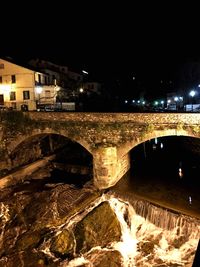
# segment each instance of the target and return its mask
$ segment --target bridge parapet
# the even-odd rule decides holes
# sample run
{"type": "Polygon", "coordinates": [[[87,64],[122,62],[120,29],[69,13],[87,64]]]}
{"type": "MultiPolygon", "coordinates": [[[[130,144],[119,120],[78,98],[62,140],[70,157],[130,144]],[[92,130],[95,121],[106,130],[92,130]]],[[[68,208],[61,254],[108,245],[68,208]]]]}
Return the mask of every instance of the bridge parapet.
{"type": "Polygon", "coordinates": [[[155,124],[166,124],[164,123],[171,124],[181,123],[188,124],[200,124],[200,114],[196,113],[139,113],[82,113],[78,113],[47,112],[41,113],[43,112],[30,112],[29,114],[30,118],[36,120],[58,121],[89,122],[102,122],[106,123],[127,122],[141,123],[148,124],[152,123],[155,124]]]}

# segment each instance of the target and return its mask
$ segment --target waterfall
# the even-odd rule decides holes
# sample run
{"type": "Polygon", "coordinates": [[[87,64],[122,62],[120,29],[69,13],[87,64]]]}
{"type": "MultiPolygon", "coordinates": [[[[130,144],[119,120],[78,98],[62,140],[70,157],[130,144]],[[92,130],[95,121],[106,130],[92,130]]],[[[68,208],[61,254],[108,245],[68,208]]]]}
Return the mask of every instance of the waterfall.
{"type": "Polygon", "coordinates": [[[199,220],[180,214],[168,210],[154,205],[146,201],[140,200],[135,200],[132,204],[119,198],[111,197],[109,202],[116,214],[121,224],[122,232],[122,242],[114,244],[115,249],[119,250],[124,258],[124,267],[143,266],[153,267],[158,262],[165,264],[174,264],[180,266],[191,266],[198,243],[200,231],[200,224],[199,220]]]}
{"type": "Polygon", "coordinates": [[[158,227],[164,229],[171,231],[176,228],[180,228],[180,231],[184,230],[184,234],[186,234],[191,233],[195,228],[195,234],[194,238],[198,238],[200,233],[200,220],[195,219],[185,215],[183,215],[179,213],[173,212],[170,210],[156,206],[144,200],[134,200],[132,204],[134,209],[136,213],[137,214],[144,218],[158,227]]]}
{"type": "MultiPolygon", "coordinates": [[[[191,267],[198,244],[200,229],[200,223],[197,219],[177,213],[171,211],[142,200],[135,200],[130,203],[129,201],[116,197],[110,194],[105,194],[94,203],[93,203],[92,208],[95,208],[102,201],[108,201],[111,207],[115,213],[121,225],[122,236],[120,242],[113,242],[112,245],[106,248],[97,247],[91,249],[91,251],[95,249],[99,252],[105,250],[111,251],[116,250],[121,253],[124,267],[136,267],[169,266],[178,266],[191,267]]],[[[86,258],[89,252],[80,257],[63,264],[62,266],[75,267],[84,264],[89,264],[86,266],[93,266],[91,262],[86,258]]],[[[75,220],[72,221],[77,223],[77,221],[81,218],[77,215],[75,220]]],[[[67,225],[71,227],[73,225],[67,225]]],[[[92,210],[91,208],[88,212],[92,210]]]]}

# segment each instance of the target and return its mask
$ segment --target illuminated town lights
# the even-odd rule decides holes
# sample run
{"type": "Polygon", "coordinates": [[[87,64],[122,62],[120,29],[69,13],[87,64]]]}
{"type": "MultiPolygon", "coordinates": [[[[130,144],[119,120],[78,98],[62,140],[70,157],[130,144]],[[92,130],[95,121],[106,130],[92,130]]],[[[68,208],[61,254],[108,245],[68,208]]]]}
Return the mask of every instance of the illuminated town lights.
{"type": "Polygon", "coordinates": [[[79,91],[81,93],[83,93],[84,89],[83,91],[83,88],[80,88],[79,91]]]}
{"type": "Polygon", "coordinates": [[[56,85],[55,88],[55,89],[57,92],[60,91],[60,87],[56,85]]]}
{"type": "Polygon", "coordinates": [[[191,97],[194,97],[196,93],[194,90],[191,90],[189,94],[191,97]]]}
{"type": "Polygon", "coordinates": [[[2,93],[6,92],[4,93],[9,92],[10,92],[11,88],[11,85],[7,84],[1,84],[0,86],[0,90],[2,93]]]}
{"type": "Polygon", "coordinates": [[[42,92],[42,87],[41,86],[37,86],[36,88],[35,86],[35,90],[37,94],[41,94],[42,92]]]}
{"type": "Polygon", "coordinates": [[[193,98],[196,94],[197,93],[193,90],[192,89],[189,93],[189,94],[192,98],[192,112],[193,110],[193,98]]]}

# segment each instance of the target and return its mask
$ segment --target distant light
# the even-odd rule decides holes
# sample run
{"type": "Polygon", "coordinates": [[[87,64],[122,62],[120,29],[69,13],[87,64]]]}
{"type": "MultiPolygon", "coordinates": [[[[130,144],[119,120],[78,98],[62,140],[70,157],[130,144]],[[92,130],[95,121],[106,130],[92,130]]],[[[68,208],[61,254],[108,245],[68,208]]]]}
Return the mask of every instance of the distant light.
{"type": "Polygon", "coordinates": [[[198,87],[200,87],[200,84],[198,84],[198,87]]]}
{"type": "Polygon", "coordinates": [[[174,97],[174,100],[177,101],[178,101],[178,97],[174,97]]]}
{"type": "Polygon", "coordinates": [[[132,79],[135,80],[136,78],[134,75],[132,79]]]}
{"type": "Polygon", "coordinates": [[[155,138],[155,144],[159,143],[158,142],[157,138],[155,138]]]}
{"type": "Polygon", "coordinates": [[[60,91],[60,87],[59,86],[55,86],[55,89],[57,92],[60,91]]]}
{"type": "Polygon", "coordinates": [[[138,100],[137,103],[140,103],[140,100],[138,100]]]}
{"type": "Polygon", "coordinates": [[[179,172],[179,177],[182,178],[183,176],[182,168],[179,168],[178,174],[179,172]]]}
{"type": "Polygon", "coordinates": [[[4,92],[10,92],[11,88],[11,86],[7,84],[0,84],[0,90],[4,92]]]}
{"type": "Polygon", "coordinates": [[[194,97],[196,93],[195,92],[194,90],[191,90],[189,94],[191,97],[194,97]]]}
{"type": "Polygon", "coordinates": [[[164,104],[164,101],[162,99],[161,104],[164,104]]]}
{"type": "Polygon", "coordinates": [[[142,104],[145,105],[145,101],[143,101],[142,104]]]}
{"type": "Polygon", "coordinates": [[[158,101],[155,101],[154,104],[157,105],[158,105],[158,101]]]}
{"type": "Polygon", "coordinates": [[[83,88],[80,88],[79,92],[80,90],[80,93],[83,93],[84,89],[83,91],[83,88]]]}
{"type": "Polygon", "coordinates": [[[37,94],[41,94],[42,92],[42,87],[41,86],[37,86],[36,88],[35,86],[35,90],[37,94]]]}
{"type": "Polygon", "coordinates": [[[83,70],[82,69],[82,73],[87,74],[89,74],[87,71],[83,70]]]}
{"type": "Polygon", "coordinates": [[[167,103],[171,103],[171,100],[167,100],[167,103]]]}
{"type": "Polygon", "coordinates": [[[128,102],[128,100],[125,100],[126,105],[128,102]]]}
{"type": "Polygon", "coordinates": [[[183,97],[181,96],[180,98],[179,96],[179,100],[183,101],[183,97]]]}
{"type": "Polygon", "coordinates": [[[135,103],[135,100],[132,100],[132,103],[135,103]]]}
{"type": "Polygon", "coordinates": [[[163,147],[163,143],[161,143],[160,146],[161,150],[163,147]]]}
{"type": "Polygon", "coordinates": [[[154,151],[155,149],[156,151],[156,145],[154,143],[152,147],[154,151]]]}

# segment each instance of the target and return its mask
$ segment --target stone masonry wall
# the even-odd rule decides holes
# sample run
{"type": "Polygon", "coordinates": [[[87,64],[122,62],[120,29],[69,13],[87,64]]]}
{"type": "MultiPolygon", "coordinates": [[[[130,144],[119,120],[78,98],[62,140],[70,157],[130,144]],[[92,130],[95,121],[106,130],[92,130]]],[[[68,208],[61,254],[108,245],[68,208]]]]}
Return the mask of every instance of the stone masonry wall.
{"type": "Polygon", "coordinates": [[[44,113],[34,112],[28,114],[33,119],[38,120],[63,121],[67,121],[98,122],[103,122],[107,123],[112,122],[112,123],[117,122],[130,122],[139,123],[168,124],[178,123],[193,124],[200,124],[200,114],[196,113],[197,114],[191,113],[62,113],[48,112],[44,113]]]}

